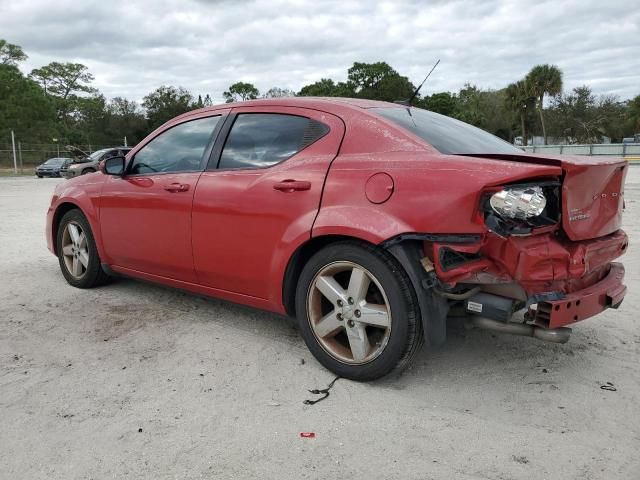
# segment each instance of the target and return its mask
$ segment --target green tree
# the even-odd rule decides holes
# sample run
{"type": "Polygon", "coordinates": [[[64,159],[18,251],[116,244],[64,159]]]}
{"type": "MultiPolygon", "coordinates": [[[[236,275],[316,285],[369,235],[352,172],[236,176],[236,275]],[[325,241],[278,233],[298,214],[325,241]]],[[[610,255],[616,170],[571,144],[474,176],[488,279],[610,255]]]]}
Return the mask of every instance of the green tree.
{"type": "Polygon", "coordinates": [[[271,98],[292,97],[296,95],[292,90],[288,89],[284,89],[279,87],[271,87],[267,92],[262,95],[262,98],[271,98]]]}
{"type": "Polygon", "coordinates": [[[222,92],[227,104],[228,103],[239,101],[244,101],[253,99],[257,99],[259,95],[259,91],[253,84],[244,82],[236,82],[230,86],[228,91],[222,92]]]}
{"type": "Polygon", "coordinates": [[[67,63],[51,62],[51,63],[38,69],[32,70],[30,77],[41,85],[46,94],[53,95],[65,100],[71,95],[96,93],[98,91],[89,85],[94,79],[94,76],[89,72],[87,67],[78,63],[67,63]]]}
{"type": "Polygon", "coordinates": [[[568,143],[573,144],[596,143],[601,140],[602,132],[602,118],[599,114],[597,107],[597,99],[587,85],[574,88],[571,92],[556,96],[549,113],[552,118],[552,126],[554,135],[565,138],[568,143]]]}
{"type": "Polygon", "coordinates": [[[506,105],[506,89],[499,90],[482,90],[480,93],[480,109],[483,111],[482,122],[477,126],[509,142],[513,142],[515,136],[514,129],[514,123],[515,116],[506,105]]]}
{"type": "Polygon", "coordinates": [[[627,131],[630,136],[640,132],[640,95],[627,102],[627,131]]]}
{"type": "Polygon", "coordinates": [[[568,143],[599,143],[607,137],[614,142],[620,142],[624,137],[633,135],[634,131],[633,124],[630,120],[633,109],[633,101],[622,102],[615,96],[609,95],[595,96],[587,85],[575,88],[571,92],[556,96],[547,112],[550,122],[550,130],[554,135],[565,138],[568,143]]]}
{"type": "Polygon", "coordinates": [[[545,64],[534,66],[527,75],[526,80],[533,96],[537,97],[537,107],[539,114],[545,146],[547,143],[547,136],[543,112],[544,108],[544,98],[545,94],[555,96],[561,93],[563,84],[561,71],[557,66],[545,64]]]}
{"type": "Polygon", "coordinates": [[[134,145],[144,138],[149,132],[147,122],[142,111],[136,102],[120,97],[114,97],[106,106],[106,115],[104,128],[109,144],[122,144],[126,136],[128,144],[134,145]]]}
{"type": "Polygon", "coordinates": [[[511,142],[514,137],[514,114],[507,105],[507,94],[505,89],[499,90],[483,90],[474,85],[466,84],[453,99],[455,108],[454,112],[451,116],[489,132],[511,142]]]}
{"type": "Polygon", "coordinates": [[[97,90],[89,85],[94,78],[85,65],[77,63],[66,63],[52,62],[47,65],[32,71],[29,77],[40,84],[45,94],[51,97],[56,107],[58,117],[61,121],[63,130],[68,133],[73,129],[73,125],[76,120],[74,116],[81,107],[83,96],[96,94],[97,90]]]}
{"type": "Polygon", "coordinates": [[[14,131],[17,138],[23,142],[39,142],[48,143],[59,133],[56,120],[56,112],[51,99],[46,96],[38,84],[22,74],[18,68],[12,65],[2,64],[0,68],[0,139],[10,138],[10,131],[14,131]]]}
{"type": "Polygon", "coordinates": [[[442,92],[438,93],[435,93],[418,101],[416,105],[434,112],[453,117],[458,109],[458,100],[456,95],[449,92],[442,92]]]}
{"type": "Polygon", "coordinates": [[[525,147],[528,143],[528,134],[529,114],[535,107],[535,98],[528,84],[526,79],[508,85],[506,89],[504,98],[506,107],[520,119],[520,130],[522,137],[522,143],[525,147]]]}
{"type": "Polygon", "coordinates": [[[314,83],[307,85],[301,88],[298,96],[336,97],[351,97],[355,96],[355,93],[351,87],[344,82],[338,82],[337,84],[331,79],[324,78],[314,83]]]}
{"type": "Polygon", "coordinates": [[[107,102],[103,94],[96,94],[91,96],[74,96],[70,98],[69,104],[72,110],[69,113],[69,118],[66,124],[67,128],[65,136],[71,144],[102,145],[111,143],[106,128],[108,117],[106,109],[107,102]]]}
{"type": "Polygon", "coordinates": [[[146,113],[150,129],[153,130],[176,116],[196,108],[192,94],[182,87],[165,86],[161,86],[143,98],[142,105],[146,113]]]}
{"type": "Polygon", "coordinates": [[[23,51],[21,47],[17,45],[9,43],[5,39],[0,39],[0,65],[11,65],[15,66],[20,62],[26,60],[28,57],[23,51]]]}
{"type": "Polygon", "coordinates": [[[607,137],[613,142],[620,143],[625,136],[629,133],[628,124],[626,121],[629,109],[625,102],[621,102],[617,96],[613,95],[601,95],[597,100],[595,107],[599,121],[599,130],[602,135],[607,137]]]}
{"type": "Polygon", "coordinates": [[[456,118],[472,125],[480,127],[486,118],[484,109],[482,107],[482,91],[475,85],[466,84],[460,91],[458,95],[456,118]]]}
{"type": "Polygon", "coordinates": [[[194,107],[197,108],[202,108],[212,106],[213,104],[212,100],[209,94],[206,94],[204,98],[203,99],[202,95],[198,95],[198,98],[196,102],[195,100],[194,107]]]}
{"type": "Polygon", "coordinates": [[[352,66],[348,71],[348,78],[347,83],[355,93],[357,97],[376,100],[390,101],[409,99],[415,90],[415,86],[409,81],[407,77],[401,75],[385,62],[368,63],[356,62],[352,66]]]}

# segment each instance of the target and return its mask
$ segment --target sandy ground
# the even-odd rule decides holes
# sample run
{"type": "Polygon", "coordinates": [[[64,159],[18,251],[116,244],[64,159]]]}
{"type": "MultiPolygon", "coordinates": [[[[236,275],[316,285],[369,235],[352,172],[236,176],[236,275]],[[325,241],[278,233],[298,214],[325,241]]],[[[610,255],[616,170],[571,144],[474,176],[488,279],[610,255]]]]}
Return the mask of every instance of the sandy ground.
{"type": "Polygon", "coordinates": [[[364,385],[339,379],[327,400],[314,406],[303,405],[309,388],[325,387],[334,377],[312,358],[296,330],[282,317],[127,279],[90,291],[75,290],[62,279],[56,258],[47,251],[44,239],[45,213],[56,179],[0,178],[0,479],[204,478],[317,479],[345,478],[462,479],[640,479],[640,337],[636,312],[640,302],[639,251],[636,246],[640,236],[640,167],[633,167],[628,178],[626,226],[633,243],[625,259],[629,294],[620,311],[610,311],[576,326],[571,341],[565,345],[547,344],[528,338],[495,335],[477,330],[453,329],[446,346],[422,354],[403,376],[364,385]],[[604,382],[614,383],[616,392],[599,389],[604,382]],[[300,432],[315,432],[316,438],[300,438],[300,432]]]}

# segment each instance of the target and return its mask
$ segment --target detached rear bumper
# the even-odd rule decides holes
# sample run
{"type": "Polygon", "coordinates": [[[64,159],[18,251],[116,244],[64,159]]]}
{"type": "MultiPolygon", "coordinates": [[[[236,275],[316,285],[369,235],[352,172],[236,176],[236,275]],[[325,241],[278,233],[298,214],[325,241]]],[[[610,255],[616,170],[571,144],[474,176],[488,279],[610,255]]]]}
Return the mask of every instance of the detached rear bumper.
{"type": "Polygon", "coordinates": [[[580,321],[596,315],[609,308],[618,308],[625,296],[627,289],[623,283],[625,271],[624,266],[620,263],[613,262],[607,275],[600,281],[586,288],[565,295],[562,299],[550,301],[542,301],[537,304],[537,308],[533,316],[535,324],[547,328],[556,328],[580,321]]]}

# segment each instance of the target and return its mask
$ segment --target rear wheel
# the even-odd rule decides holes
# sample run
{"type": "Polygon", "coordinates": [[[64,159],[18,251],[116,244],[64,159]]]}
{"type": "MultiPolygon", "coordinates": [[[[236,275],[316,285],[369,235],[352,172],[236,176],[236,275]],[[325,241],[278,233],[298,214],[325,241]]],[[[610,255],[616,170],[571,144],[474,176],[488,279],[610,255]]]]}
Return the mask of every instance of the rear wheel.
{"type": "Polygon", "coordinates": [[[102,269],[100,260],[90,226],[86,218],[79,209],[74,209],[66,213],[59,223],[56,243],[59,262],[62,273],[68,283],[75,287],[82,288],[91,288],[104,283],[109,278],[102,269]]]}
{"type": "Polygon", "coordinates": [[[406,367],[423,341],[422,331],[416,299],[406,274],[393,258],[385,252],[369,245],[352,242],[340,242],[329,246],[315,254],[304,267],[298,285],[296,299],[296,310],[302,334],[308,347],[319,362],[339,376],[360,381],[378,379],[394,370],[400,371],[406,367]]]}

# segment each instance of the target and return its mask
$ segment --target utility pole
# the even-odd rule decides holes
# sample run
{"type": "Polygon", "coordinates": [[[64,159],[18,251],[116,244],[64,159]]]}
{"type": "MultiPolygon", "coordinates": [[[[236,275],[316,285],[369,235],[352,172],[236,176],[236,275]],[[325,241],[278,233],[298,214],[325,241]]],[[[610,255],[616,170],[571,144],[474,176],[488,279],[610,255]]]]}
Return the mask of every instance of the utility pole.
{"type": "Polygon", "coordinates": [[[128,137],[124,136],[124,145],[122,146],[126,147],[128,146],[127,143],[127,138],[128,137]]]}
{"type": "Polygon", "coordinates": [[[23,170],[23,164],[21,148],[21,142],[18,142],[18,151],[20,167],[20,172],[21,174],[24,173],[23,170]]]}
{"type": "Polygon", "coordinates": [[[14,164],[14,174],[18,175],[17,174],[17,161],[16,154],[15,139],[14,132],[12,129],[11,133],[12,143],[13,154],[14,164]]]}

